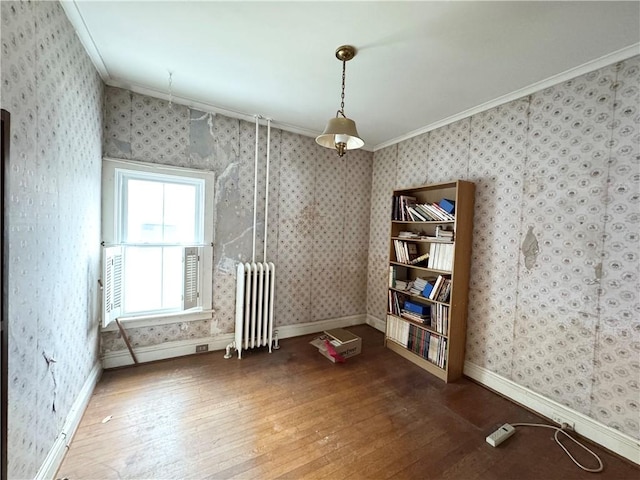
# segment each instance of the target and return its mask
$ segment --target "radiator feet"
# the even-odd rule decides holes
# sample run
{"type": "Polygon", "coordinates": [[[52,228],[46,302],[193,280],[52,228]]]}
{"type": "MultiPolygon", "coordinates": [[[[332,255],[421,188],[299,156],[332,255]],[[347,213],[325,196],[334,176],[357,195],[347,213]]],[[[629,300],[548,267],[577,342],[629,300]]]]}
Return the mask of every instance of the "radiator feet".
{"type": "Polygon", "coordinates": [[[231,350],[232,348],[235,349],[235,341],[226,346],[226,352],[224,356],[225,359],[229,359],[232,357],[231,350]]]}

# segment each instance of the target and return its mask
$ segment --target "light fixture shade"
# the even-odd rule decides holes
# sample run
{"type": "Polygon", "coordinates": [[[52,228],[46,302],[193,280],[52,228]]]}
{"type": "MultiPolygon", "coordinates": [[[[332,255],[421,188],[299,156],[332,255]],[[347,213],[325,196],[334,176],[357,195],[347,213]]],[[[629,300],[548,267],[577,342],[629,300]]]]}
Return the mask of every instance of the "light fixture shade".
{"type": "Polygon", "coordinates": [[[360,138],[354,121],[348,118],[340,117],[336,117],[329,120],[323,133],[316,138],[316,142],[323,147],[332,148],[336,148],[337,143],[342,142],[346,144],[346,149],[351,150],[360,148],[364,145],[364,141],[360,138]]]}

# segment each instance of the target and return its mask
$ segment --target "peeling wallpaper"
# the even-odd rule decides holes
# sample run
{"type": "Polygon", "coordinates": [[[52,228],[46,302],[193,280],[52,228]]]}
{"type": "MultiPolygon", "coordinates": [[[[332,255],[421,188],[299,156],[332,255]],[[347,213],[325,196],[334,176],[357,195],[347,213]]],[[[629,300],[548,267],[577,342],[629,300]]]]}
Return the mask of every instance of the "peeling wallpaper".
{"type": "MultiPolygon", "coordinates": [[[[276,264],[275,326],[290,325],[366,313],[366,298],[372,163],[373,153],[362,151],[350,152],[346,160],[319,146],[311,138],[271,128],[267,258],[276,264]]],[[[214,315],[211,321],[134,328],[129,331],[133,346],[146,346],[192,338],[205,338],[234,331],[235,312],[235,272],[238,261],[250,261],[252,251],[255,124],[201,111],[118,88],[106,87],[105,108],[104,156],[128,159],[214,171],[216,175],[216,205],[213,286],[214,315]]],[[[257,211],[256,260],[262,262],[264,246],[266,127],[261,126],[259,133],[258,203],[257,211]]],[[[104,332],[101,336],[103,352],[127,349],[118,332],[104,332]]]]}
{"type": "Polygon", "coordinates": [[[459,178],[476,182],[476,191],[466,360],[487,369],[633,437],[640,440],[640,293],[639,288],[640,196],[640,56],[601,69],[375,152],[373,163],[367,313],[384,320],[391,190],[459,178]]]}
{"type": "MultiPolygon", "coordinates": [[[[385,317],[391,189],[460,178],[477,182],[466,359],[640,440],[640,294],[639,290],[640,196],[640,57],[634,57],[375,152],[355,151],[342,160],[307,137],[272,129],[267,257],[277,265],[276,325],[290,325],[366,313],[383,321],[385,317]]],[[[98,334],[101,156],[130,159],[215,171],[217,178],[213,285],[215,313],[212,320],[131,329],[132,343],[140,347],[233,332],[236,263],[251,257],[255,125],[120,89],[103,86],[58,2],[4,2],[0,2],[2,65],[1,104],[12,113],[12,166],[10,178],[9,415],[9,477],[33,479],[60,431],[68,412],[101,352],[126,348],[116,332],[98,334]]],[[[259,198],[263,197],[267,130],[261,126],[259,198]]],[[[258,205],[257,260],[263,260],[264,202],[258,205]]]]}
{"type": "Polygon", "coordinates": [[[11,160],[9,182],[9,346],[8,474],[10,478],[33,478],[61,431],[70,409],[98,359],[100,202],[103,85],[58,2],[4,2],[0,3],[2,57],[1,107],[11,112],[11,160]]]}

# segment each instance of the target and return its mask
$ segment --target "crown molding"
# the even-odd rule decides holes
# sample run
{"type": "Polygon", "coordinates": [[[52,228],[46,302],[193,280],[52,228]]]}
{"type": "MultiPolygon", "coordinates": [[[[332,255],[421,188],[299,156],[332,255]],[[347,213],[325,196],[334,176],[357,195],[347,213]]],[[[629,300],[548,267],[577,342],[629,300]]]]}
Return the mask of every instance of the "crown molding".
{"type": "Polygon", "coordinates": [[[455,122],[517,99],[522,98],[539,91],[604,67],[627,59],[640,54],[640,42],[603,56],[525,87],[443,119],[416,130],[377,145],[372,148],[374,152],[455,122]]]}
{"type": "Polygon", "coordinates": [[[102,56],[96,45],[94,40],[78,7],[76,0],[60,0],[60,3],[66,15],[88,55],[98,72],[100,76],[105,83],[110,79],[110,75],[102,56]]]}

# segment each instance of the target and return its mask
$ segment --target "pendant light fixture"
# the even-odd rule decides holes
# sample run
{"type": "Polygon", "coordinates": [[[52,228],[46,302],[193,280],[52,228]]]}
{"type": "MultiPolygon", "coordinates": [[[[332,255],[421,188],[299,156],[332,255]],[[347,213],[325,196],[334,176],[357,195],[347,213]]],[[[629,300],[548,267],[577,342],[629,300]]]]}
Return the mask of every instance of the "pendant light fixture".
{"type": "Polygon", "coordinates": [[[316,142],[320,145],[324,147],[336,149],[339,156],[342,157],[347,150],[358,149],[364,145],[364,141],[360,138],[356,128],[355,122],[345,116],[344,111],[345,82],[346,62],[352,59],[356,54],[356,50],[353,46],[347,45],[339,46],[335,53],[337,59],[341,61],[343,65],[342,72],[342,88],[340,109],[336,112],[336,117],[329,120],[323,133],[316,138],[316,142]]]}

